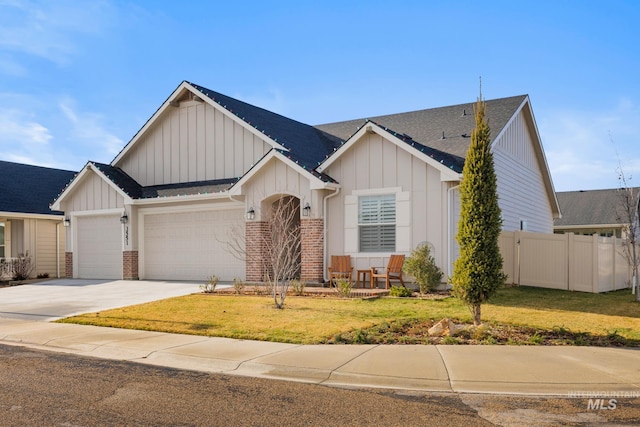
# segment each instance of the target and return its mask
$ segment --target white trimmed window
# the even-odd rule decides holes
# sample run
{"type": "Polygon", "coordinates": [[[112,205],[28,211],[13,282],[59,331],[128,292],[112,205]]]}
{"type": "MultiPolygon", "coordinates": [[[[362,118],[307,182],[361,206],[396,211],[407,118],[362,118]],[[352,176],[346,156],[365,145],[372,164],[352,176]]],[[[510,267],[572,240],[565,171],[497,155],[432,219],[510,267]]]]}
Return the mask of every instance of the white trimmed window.
{"type": "Polygon", "coordinates": [[[396,194],[387,194],[385,195],[367,195],[358,197],[358,219],[359,241],[359,252],[396,252],[396,194]]]}

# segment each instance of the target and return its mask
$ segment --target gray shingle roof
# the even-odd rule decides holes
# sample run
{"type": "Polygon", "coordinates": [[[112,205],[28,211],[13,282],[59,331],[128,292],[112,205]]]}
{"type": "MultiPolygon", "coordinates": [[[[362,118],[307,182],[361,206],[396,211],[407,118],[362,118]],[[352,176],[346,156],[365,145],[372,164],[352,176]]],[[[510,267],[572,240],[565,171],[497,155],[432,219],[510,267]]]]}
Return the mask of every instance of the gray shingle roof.
{"type": "Polygon", "coordinates": [[[591,225],[618,224],[618,217],[616,210],[620,203],[620,195],[618,189],[604,189],[602,190],[572,191],[556,193],[562,217],[554,221],[554,226],[559,227],[581,225],[591,225]]]}
{"type": "Polygon", "coordinates": [[[142,186],[121,169],[113,166],[95,162],[90,162],[120,189],[133,199],[141,199],[191,195],[216,193],[227,190],[237,181],[237,178],[223,179],[172,184],[149,186],[142,186]]]}
{"type": "Polygon", "coordinates": [[[280,115],[219,93],[193,83],[187,82],[222,107],[289,150],[286,155],[306,169],[313,173],[318,164],[342,142],[337,138],[311,126],[280,115]]]}
{"type": "Polygon", "coordinates": [[[53,211],[48,207],[77,173],[71,171],[0,161],[0,211],[9,212],[35,214],[62,214],[61,212],[53,211]]]}
{"type": "MultiPolygon", "coordinates": [[[[184,81],[204,95],[249,125],[289,150],[280,152],[291,159],[313,175],[326,182],[336,182],[329,176],[317,171],[317,167],[365,123],[371,121],[421,152],[425,153],[460,174],[470,142],[470,135],[475,125],[473,110],[475,103],[471,103],[374,117],[367,119],[359,119],[314,126],[308,125],[230,97],[190,82],[184,81]]],[[[486,101],[487,107],[487,117],[492,130],[492,137],[497,136],[528,96],[521,95],[512,97],[486,101]]],[[[121,170],[112,166],[93,163],[103,170],[110,179],[134,198],[157,197],[150,195],[154,190],[143,188],[121,170]]],[[[217,188],[227,183],[204,183],[217,188]]],[[[196,183],[186,183],[183,187],[201,187],[196,183]]],[[[164,194],[174,194],[163,188],[164,194]]]]}
{"type": "MultiPolygon", "coordinates": [[[[475,126],[474,111],[475,102],[471,103],[408,112],[319,125],[314,127],[346,140],[369,120],[393,131],[425,146],[456,157],[461,160],[465,158],[470,142],[470,135],[475,126]]],[[[493,139],[499,134],[528,95],[517,96],[486,101],[486,114],[491,130],[491,134],[493,139]]]]}

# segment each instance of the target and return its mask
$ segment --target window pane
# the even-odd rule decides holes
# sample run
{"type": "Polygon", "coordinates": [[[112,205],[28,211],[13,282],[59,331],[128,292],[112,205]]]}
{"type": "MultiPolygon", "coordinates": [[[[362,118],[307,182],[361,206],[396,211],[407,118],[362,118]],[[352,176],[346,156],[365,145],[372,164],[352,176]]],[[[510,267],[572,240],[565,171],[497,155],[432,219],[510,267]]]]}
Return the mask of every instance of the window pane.
{"type": "Polygon", "coordinates": [[[358,221],[360,224],[375,223],[395,223],[395,195],[384,195],[382,196],[363,196],[359,198],[359,217],[358,221]]]}
{"type": "Polygon", "coordinates": [[[359,233],[359,248],[360,252],[391,252],[395,251],[396,230],[395,224],[396,218],[396,205],[395,194],[390,195],[368,196],[363,196],[359,197],[359,209],[358,213],[359,233]]]}
{"type": "Polygon", "coordinates": [[[374,225],[370,226],[366,225],[360,226],[360,252],[395,252],[396,230],[395,224],[384,225],[374,225]]]}

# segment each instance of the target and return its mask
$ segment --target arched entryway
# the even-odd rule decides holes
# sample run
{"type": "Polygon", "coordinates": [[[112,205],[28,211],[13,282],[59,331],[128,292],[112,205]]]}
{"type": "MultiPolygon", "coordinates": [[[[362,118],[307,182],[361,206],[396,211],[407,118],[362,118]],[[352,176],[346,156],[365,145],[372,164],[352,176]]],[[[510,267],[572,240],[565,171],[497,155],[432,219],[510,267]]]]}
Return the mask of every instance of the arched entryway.
{"type": "Polygon", "coordinates": [[[246,227],[246,280],[261,282],[266,280],[268,273],[271,278],[277,269],[280,279],[289,279],[298,278],[306,282],[318,283],[323,281],[323,223],[321,219],[301,215],[301,199],[293,195],[279,194],[264,199],[260,204],[260,210],[253,220],[247,220],[246,227]]]}

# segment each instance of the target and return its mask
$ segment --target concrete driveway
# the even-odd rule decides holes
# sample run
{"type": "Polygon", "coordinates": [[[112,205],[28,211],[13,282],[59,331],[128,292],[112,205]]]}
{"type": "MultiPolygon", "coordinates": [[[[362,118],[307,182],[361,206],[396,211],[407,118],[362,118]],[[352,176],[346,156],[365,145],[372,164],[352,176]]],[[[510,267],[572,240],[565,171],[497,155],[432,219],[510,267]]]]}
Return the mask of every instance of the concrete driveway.
{"type": "Polygon", "coordinates": [[[52,280],[4,288],[0,288],[0,318],[9,318],[44,321],[50,321],[78,314],[98,311],[137,304],[199,292],[200,283],[190,282],[103,280],[63,279],[52,280]]]}

